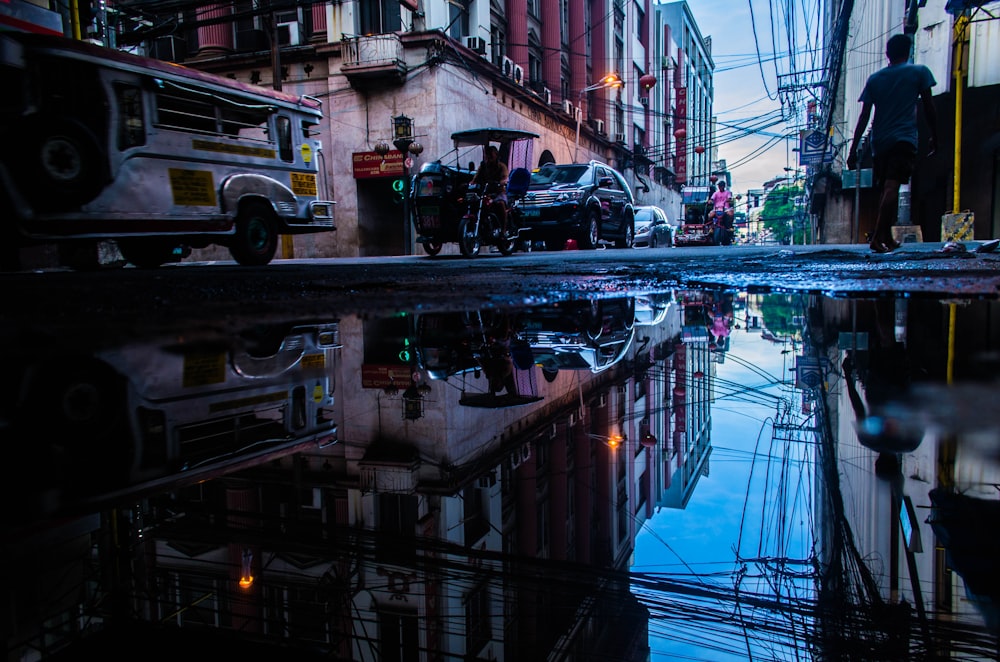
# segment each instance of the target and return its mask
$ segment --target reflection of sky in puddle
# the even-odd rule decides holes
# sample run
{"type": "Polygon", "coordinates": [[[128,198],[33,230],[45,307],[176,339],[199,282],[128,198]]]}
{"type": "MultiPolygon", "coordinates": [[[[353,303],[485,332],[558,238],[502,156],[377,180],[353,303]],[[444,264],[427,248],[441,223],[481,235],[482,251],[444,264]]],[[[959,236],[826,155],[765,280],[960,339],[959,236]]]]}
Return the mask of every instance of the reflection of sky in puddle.
{"type": "MultiPolygon", "coordinates": [[[[8,365],[25,365],[21,409],[8,412],[4,436],[33,439],[7,468],[41,466],[33,502],[7,481],[11,518],[66,542],[82,531],[101,541],[113,512],[126,536],[132,574],[120,579],[136,610],[179,626],[221,624],[285,644],[293,629],[322,650],[373,660],[385,648],[488,659],[537,659],[562,646],[615,656],[623,638],[647,639],[653,660],[835,657],[835,645],[899,655],[890,643],[907,634],[911,657],[925,651],[925,633],[996,651],[975,628],[994,615],[997,594],[996,542],[973,534],[993,530],[1000,478],[992,302],[949,307],[934,301],[874,301],[679,291],[626,299],[563,302],[556,306],[298,322],[262,328],[251,320],[239,338],[154,339],[124,348],[102,348],[98,355],[127,379],[86,384],[86,375],[107,375],[20,345],[8,365]],[[108,417],[90,396],[114,383],[125,389],[129,418],[108,417]],[[64,440],[101,438],[133,463],[128,468],[103,446],[67,445],[64,440]],[[950,493],[969,498],[946,512],[950,493]],[[126,445],[126,428],[142,439],[126,445]],[[647,611],[636,611],[628,588],[647,611]],[[821,594],[830,612],[815,608],[821,594]],[[954,513],[972,513],[972,525],[954,513]]],[[[60,574],[67,555],[13,589],[27,607],[54,619],[66,610],[112,621],[101,584],[76,584],[111,548],[78,544],[79,572],[60,574]],[[40,581],[66,595],[87,594],[85,602],[45,613],[28,589],[40,581]]],[[[39,550],[28,535],[12,555],[11,569],[39,550]]],[[[10,640],[30,649],[38,636],[29,623],[10,640]]]]}

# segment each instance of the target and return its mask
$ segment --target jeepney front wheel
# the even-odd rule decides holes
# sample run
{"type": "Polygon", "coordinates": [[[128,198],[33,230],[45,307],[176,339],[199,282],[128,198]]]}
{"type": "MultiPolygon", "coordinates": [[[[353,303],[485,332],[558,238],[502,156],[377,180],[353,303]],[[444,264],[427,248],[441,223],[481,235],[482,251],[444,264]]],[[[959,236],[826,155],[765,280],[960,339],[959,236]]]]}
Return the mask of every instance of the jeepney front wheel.
{"type": "Polygon", "coordinates": [[[425,252],[428,256],[433,257],[437,256],[441,251],[443,247],[442,242],[436,241],[428,241],[422,244],[425,252]]]}
{"type": "Polygon", "coordinates": [[[274,212],[269,205],[259,201],[252,201],[242,204],[236,222],[236,230],[229,247],[232,257],[242,266],[264,266],[272,260],[276,252],[278,243],[277,220],[274,212]]]}

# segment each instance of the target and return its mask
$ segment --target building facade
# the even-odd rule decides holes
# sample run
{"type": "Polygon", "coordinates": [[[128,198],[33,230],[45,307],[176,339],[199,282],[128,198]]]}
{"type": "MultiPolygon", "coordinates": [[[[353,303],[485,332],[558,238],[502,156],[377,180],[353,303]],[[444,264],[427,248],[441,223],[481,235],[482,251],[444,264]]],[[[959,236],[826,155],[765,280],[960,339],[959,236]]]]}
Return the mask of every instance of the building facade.
{"type": "MultiPolygon", "coordinates": [[[[480,154],[456,154],[450,136],[457,131],[487,126],[522,129],[540,134],[532,156],[535,163],[601,160],[623,172],[639,204],[660,204],[673,219],[679,211],[679,185],[708,172],[711,142],[712,65],[709,41],[702,38],[686,3],[654,4],[648,0],[511,0],[501,3],[473,0],[461,6],[442,0],[352,0],[347,2],[267,9],[242,1],[178,7],[165,14],[148,14],[141,3],[122,2],[92,10],[85,5],[75,17],[53,3],[49,10],[30,5],[66,34],[293,93],[311,95],[323,101],[327,123],[318,138],[322,141],[321,165],[328,171],[332,190],[326,194],[338,203],[336,233],[296,238],[282,246],[283,257],[326,257],[410,254],[417,248],[404,216],[398,181],[429,160],[454,158],[479,163],[480,154]],[[393,117],[409,117],[419,152],[375,154],[377,143],[393,139],[393,117]],[[612,72],[625,84],[613,87],[600,84],[612,72]]],[[[28,3],[15,0],[3,9],[7,23],[28,3]]],[[[17,19],[20,30],[36,25],[17,19]]]]}

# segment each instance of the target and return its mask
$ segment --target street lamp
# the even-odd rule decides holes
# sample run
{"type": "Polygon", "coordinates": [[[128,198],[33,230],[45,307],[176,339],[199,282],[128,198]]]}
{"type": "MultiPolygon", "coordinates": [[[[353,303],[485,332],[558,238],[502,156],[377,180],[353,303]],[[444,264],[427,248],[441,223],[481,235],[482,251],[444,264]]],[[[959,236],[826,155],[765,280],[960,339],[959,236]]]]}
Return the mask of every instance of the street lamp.
{"type": "Polygon", "coordinates": [[[573,163],[576,163],[578,155],[582,117],[582,103],[584,94],[598,89],[609,88],[619,88],[623,87],[624,83],[616,72],[605,76],[598,82],[582,89],[579,94],[576,115],[576,138],[573,163]]]}
{"type": "Polygon", "coordinates": [[[403,181],[403,205],[405,254],[409,254],[409,249],[411,241],[411,223],[409,207],[410,184],[409,169],[412,162],[410,154],[419,155],[423,150],[423,146],[414,140],[413,129],[413,119],[402,114],[392,117],[393,135],[393,144],[403,157],[402,169],[403,181]]]}

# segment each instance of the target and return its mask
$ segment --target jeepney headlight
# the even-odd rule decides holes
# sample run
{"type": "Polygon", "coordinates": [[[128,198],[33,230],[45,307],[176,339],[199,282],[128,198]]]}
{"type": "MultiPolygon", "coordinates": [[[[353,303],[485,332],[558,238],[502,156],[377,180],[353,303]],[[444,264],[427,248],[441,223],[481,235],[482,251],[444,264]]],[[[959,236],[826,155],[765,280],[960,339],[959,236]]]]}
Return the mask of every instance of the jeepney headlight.
{"type": "Polygon", "coordinates": [[[311,213],[313,218],[327,219],[332,218],[333,212],[332,204],[327,202],[313,202],[310,206],[311,213]]]}

